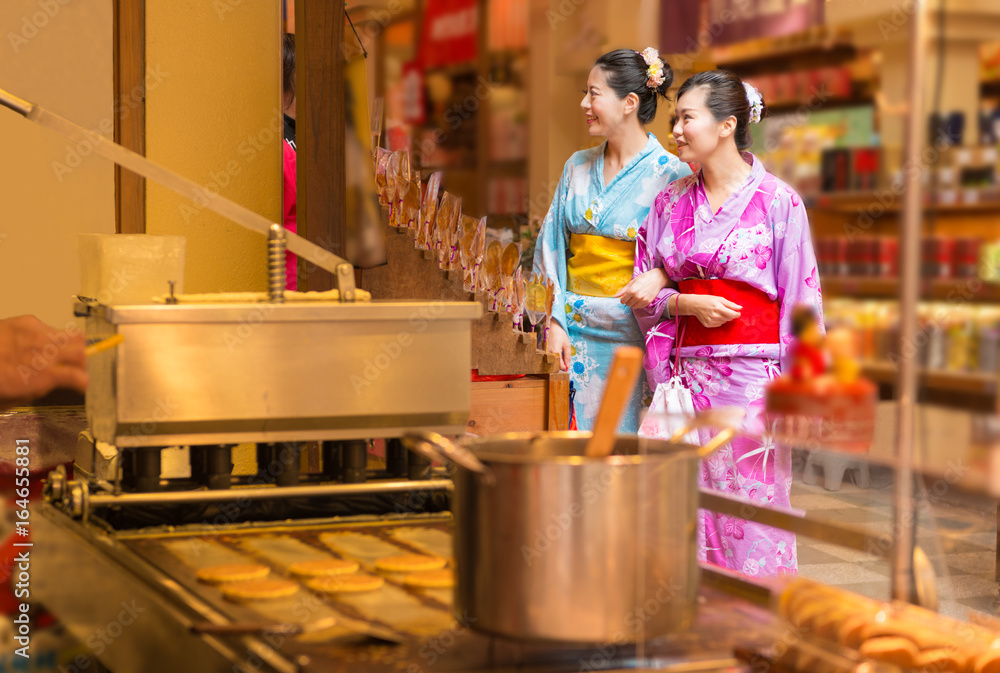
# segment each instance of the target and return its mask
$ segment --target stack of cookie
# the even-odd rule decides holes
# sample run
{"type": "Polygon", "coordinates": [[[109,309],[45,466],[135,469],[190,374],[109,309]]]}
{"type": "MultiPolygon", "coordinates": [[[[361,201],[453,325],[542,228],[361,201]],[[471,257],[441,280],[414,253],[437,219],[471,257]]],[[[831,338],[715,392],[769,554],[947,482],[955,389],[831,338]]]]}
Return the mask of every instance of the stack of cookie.
{"type": "Polygon", "coordinates": [[[1000,634],[979,625],[963,623],[916,606],[903,603],[883,603],[832,587],[799,578],[792,581],[778,594],[776,610],[788,621],[795,636],[818,638],[856,651],[864,658],[897,666],[902,669],[941,673],[1000,673],[1000,634]]]}

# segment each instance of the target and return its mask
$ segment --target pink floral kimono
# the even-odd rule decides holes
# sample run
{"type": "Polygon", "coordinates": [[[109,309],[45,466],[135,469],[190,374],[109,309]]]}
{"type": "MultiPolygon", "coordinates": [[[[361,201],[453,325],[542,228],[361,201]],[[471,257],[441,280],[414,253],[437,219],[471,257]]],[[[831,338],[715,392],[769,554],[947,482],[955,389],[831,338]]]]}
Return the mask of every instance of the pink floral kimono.
{"type": "MultiPolygon", "coordinates": [[[[791,339],[791,309],[798,303],[810,304],[822,315],[820,286],[806,212],[798,193],[766,171],[760,161],[747,152],[743,156],[753,169],[745,181],[713,216],[704,190],[701,173],[676,180],[659,194],[637,237],[636,274],[661,266],[674,281],[693,278],[739,280],[767,295],[762,300],[778,302],[778,331],[773,343],[739,343],[705,346],[680,344],[680,369],[692,394],[696,411],[727,405],[747,408],[744,430],[758,437],[765,431],[764,387],[780,374],[782,357],[791,339]]],[[[791,533],[707,511],[700,511],[698,531],[700,559],[754,576],[797,572],[795,537],[791,533]]],[[[792,476],[790,448],[739,437],[701,464],[700,484],[751,501],[788,507],[792,476]]],[[[678,290],[664,288],[650,306],[635,312],[646,343],[645,367],[651,388],[670,379],[677,330],[674,319],[663,319],[668,298],[678,290]]]]}

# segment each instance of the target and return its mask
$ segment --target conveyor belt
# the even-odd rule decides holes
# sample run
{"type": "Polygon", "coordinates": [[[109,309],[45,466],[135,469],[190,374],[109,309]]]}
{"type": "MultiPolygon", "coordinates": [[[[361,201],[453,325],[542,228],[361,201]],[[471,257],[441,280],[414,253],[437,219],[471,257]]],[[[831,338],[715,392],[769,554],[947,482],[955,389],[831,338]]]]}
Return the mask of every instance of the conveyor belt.
{"type": "Polygon", "coordinates": [[[641,655],[645,667],[681,671],[740,670],[731,656],[736,647],[753,650],[773,644],[775,631],[769,614],[758,607],[706,588],[696,624],[690,631],[646,644],[644,649],[612,643],[592,646],[515,642],[475,632],[458,624],[452,616],[450,590],[419,590],[403,585],[400,575],[383,574],[387,583],[377,592],[338,598],[312,594],[303,585],[294,597],[251,604],[235,603],[223,598],[218,588],[196,580],[197,568],[218,563],[248,560],[269,565],[273,576],[293,578],[287,568],[294,561],[332,557],[351,558],[362,564],[362,572],[376,573],[373,560],[389,552],[447,554],[453,527],[448,514],[316,520],[297,523],[261,523],[220,527],[207,526],[159,527],[119,534],[73,520],[49,505],[41,506],[37,540],[46,540],[36,571],[38,594],[81,640],[115,619],[125,601],[145,610],[100,657],[113,671],[150,670],[150,664],[191,673],[231,671],[410,673],[511,670],[548,672],[635,668],[641,655]],[[302,634],[205,634],[191,630],[196,625],[258,624],[275,626],[285,622],[305,627],[302,634]]]}

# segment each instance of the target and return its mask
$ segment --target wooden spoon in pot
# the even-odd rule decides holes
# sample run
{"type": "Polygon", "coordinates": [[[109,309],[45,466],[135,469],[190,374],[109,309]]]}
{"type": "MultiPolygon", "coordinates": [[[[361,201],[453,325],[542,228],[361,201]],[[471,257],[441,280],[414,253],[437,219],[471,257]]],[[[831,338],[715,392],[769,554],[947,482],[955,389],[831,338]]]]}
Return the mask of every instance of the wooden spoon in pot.
{"type": "Polygon", "coordinates": [[[631,396],[643,360],[643,349],[636,347],[621,347],[616,350],[609,373],[608,380],[594,425],[593,434],[586,447],[585,456],[593,458],[607,457],[614,448],[615,434],[623,407],[631,396]]]}

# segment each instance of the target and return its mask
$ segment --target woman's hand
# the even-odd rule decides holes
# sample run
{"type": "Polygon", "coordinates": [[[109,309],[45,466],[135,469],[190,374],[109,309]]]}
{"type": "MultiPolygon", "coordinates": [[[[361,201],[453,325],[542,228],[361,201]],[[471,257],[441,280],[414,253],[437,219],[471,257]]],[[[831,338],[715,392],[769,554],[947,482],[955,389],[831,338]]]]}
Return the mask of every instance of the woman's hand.
{"type": "Polygon", "coordinates": [[[740,317],[741,306],[722,297],[712,295],[680,294],[677,300],[677,310],[680,315],[694,315],[704,327],[710,328],[718,327],[730,321],[740,317]]]}
{"type": "Polygon", "coordinates": [[[568,371],[570,365],[571,355],[571,344],[568,335],[558,323],[553,321],[550,326],[548,334],[548,351],[560,354],[561,366],[561,371],[568,371]]]}
{"type": "Polygon", "coordinates": [[[632,278],[614,297],[620,298],[620,302],[633,309],[641,309],[647,307],[656,297],[661,290],[672,284],[664,269],[660,268],[655,268],[632,278]]]}

